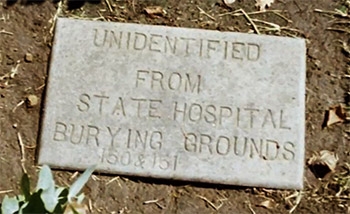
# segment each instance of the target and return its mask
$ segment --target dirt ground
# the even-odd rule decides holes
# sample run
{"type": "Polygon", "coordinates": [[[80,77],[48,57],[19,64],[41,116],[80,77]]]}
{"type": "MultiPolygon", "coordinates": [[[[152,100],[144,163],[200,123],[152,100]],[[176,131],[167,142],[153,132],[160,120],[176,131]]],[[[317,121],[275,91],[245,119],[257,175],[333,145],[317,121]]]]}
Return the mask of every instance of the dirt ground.
{"type": "MultiPolygon", "coordinates": [[[[350,154],[349,139],[346,134],[349,127],[345,124],[338,124],[322,129],[325,111],[331,106],[341,103],[346,103],[349,90],[349,59],[343,48],[350,44],[349,35],[350,16],[345,14],[342,18],[339,14],[325,13],[344,7],[346,1],[326,0],[321,1],[317,0],[276,0],[269,9],[276,12],[250,14],[250,17],[279,25],[281,28],[264,30],[261,26],[274,27],[257,21],[261,33],[307,38],[306,127],[305,189],[301,191],[286,191],[258,188],[223,186],[208,184],[194,184],[186,182],[162,181],[132,177],[96,175],[90,180],[84,190],[92,213],[288,213],[292,210],[296,213],[350,213],[350,169],[345,167],[350,163],[350,154]],[[334,152],[340,157],[334,174],[318,180],[307,166],[306,162],[314,152],[329,150],[334,152]],[[267,200],[274,202],[274,207],[266,208],[260,204],[267,200]],[[348,32],[327,29],[329,28],[347,29],[348,32]],[[144,203],[155,199],[157,203],[144,203]],[[318,8],[323,12],[315,12],[318,8]]],[[[243,15],[233,16],[234,11],[241,8],[247,12],[259,11],[254,5],[254,0],[238,0],[230,8],[215,0],[168,0],[128,1],[108,0],[81,2],[64,2],[61,6],[58,2],[44,1],[0,1],[0,176],[0,202],[6,194],[19,194],[19,181],[22,174],[21,160],[31,177],[36,182],[38,169],[35,159],[41,110],[51,46],[53,19],[59,7],[59,16],[110,21],[127,22],[210,29],[224,31],[252,32],[252,27],[243,15]],[[146,6],[160,5],[168,13],[158,16],[150,16],[143,11],[146,6]],[[35,95],[40,99],[38,104],[30,108],[24,101],[28,95],[35,95]],[[24,159],[23,161],[19,138],[24,142],[24,159]]],[[[72,183],[71,177],[75,172],[55,171],[55,181],[61,185],[68,185],[72,183]]]]}

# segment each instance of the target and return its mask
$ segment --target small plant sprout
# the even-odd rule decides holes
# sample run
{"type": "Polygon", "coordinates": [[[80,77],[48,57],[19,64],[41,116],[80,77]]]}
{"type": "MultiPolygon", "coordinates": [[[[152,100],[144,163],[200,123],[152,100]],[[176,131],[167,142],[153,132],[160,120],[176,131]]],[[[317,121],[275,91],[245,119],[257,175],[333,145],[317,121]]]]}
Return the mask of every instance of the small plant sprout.
{"type": "Polygon", "coordinates": [[[38,182],[34,192],[30,192],[30,181],[28,176],[25,172],[21,179],[21,192],[22,194],[12,197],[5,196],[1,205],[0,214],[11,214],[48,213],[62,213],[66,214],[71,213],[85,213],[85,210],[80,210],[83,206],[82,202],[84,198],[84,194],[82,193],[78,195],[86,183],[93,172],[96,166],[89,167],[70,187],[56,187],[51,170],[46,164],[40,169],[38,182]]]}

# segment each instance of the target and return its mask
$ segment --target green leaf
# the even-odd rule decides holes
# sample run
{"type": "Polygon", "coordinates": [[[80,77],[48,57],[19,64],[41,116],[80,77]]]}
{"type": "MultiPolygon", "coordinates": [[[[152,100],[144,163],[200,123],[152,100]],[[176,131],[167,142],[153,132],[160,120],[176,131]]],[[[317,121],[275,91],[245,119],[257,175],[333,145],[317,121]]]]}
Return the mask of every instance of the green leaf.
{"type": "Polygon", "coordinates": [[[41,189],[43,190],[48,189],[52,186],[54,186],[54,182],[51,170],[47,165],[43,165],[39,173],[39,177],[36,189],[37,192],[40,188],[41,189]]]}
{"type": "Polygon", "coordinates": [[[80,204],[81,204],[84,199],[85,196],[84,193],[82,193],[78,196],[77,197],[77,203],[80,204]]]}
{"type": "Polygon", "coordinates": [[[58,195],[59,204],[63,205],[68,201],[67,197],[69,192],[69,189],[67,188],[60,187],[56,190],[56,195],[58,194],[58,195]],[[60,189],[63,188],[63,190],[62,191],[58,190],[59,189],[60,189]],[[58,192],[59,192],[60,192],[59,195],[58,192]]]}
{"type": "Polygon", "coordinates": [[[69,190],[68,199],[68,200],[71,204],[73,198],[78,194],[86,183],[93,172],[95,170],[96,166],[97,165],[94,165],[85,170],[83,174],[72,184],[69,190]]]}
{"type": "Polygon", "coordinates": [[[58,203],[58,197],[56,194],[55,187],[55,183],[53,179],[52,173],[50,169],[47,165],[44,165],[41,169],[39,173],[39,178],[37,186],[37,190],[43,189],[42,190],[41,197],[42,201],[44,204],[47,211],[52,212],[53,212],[55,208],[58,203]]]}
{"type": "Polygon", "coordinates": [[[30,181],[28,176],[29,175],[25,173],[25,175],[24,173],[21,179],[21,190],[24,196],[25,200],[25,201],[29,201],[31,193],[30,192],[30,181]]]}
{"type": "Polygon", "coordinates": [[[15,197],[11,198],[6,195],[5,196],[2,203],[1,210],[2,214],[13,214],[15,212],[19,210],[19,206],[18,201],[15,197]]]}
{"type": "Polygon", "coordinates": [[[31,197],[30,198],[29,202],[24,205],[26,206],[22,208],[22,212],[21,210],[20,213],[27,214],[40,213],[42,214],[47,213],[47,210],[46,210],[43,202],[40,196],[42,194],[42,190],[41,189],[37,192],[33,193],[31,197]]]}

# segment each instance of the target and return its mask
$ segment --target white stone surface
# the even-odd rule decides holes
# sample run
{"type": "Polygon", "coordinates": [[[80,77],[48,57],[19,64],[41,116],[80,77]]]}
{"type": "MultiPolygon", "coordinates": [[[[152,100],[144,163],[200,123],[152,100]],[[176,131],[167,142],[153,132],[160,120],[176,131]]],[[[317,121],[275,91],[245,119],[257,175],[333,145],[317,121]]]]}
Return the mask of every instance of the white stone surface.
{"type": "Polygon", "coordinates": [[[59,18],[57,22],[49,72],[40,139],[39,164],[48,164],[52,167],[70,169],[84,169],[93,164],[98,164],[97,170],[108,173],[237,185],[293,189],[303,189],[305,117],[304,95],[305,91],[306,50],[304,39],[299,39],[170,27],[87,21],[59,18]]]}

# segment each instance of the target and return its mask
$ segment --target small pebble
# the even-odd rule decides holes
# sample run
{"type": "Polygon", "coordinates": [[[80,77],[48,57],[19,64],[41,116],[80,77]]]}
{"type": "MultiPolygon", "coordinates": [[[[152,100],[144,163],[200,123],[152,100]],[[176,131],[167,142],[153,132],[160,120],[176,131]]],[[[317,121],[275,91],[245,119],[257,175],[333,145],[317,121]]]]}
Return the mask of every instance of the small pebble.
{"type": "Polygon", "coordinates": [[[17,123],[14,123],[13,125],[13,129],[14,127],[16,130],[17,126],[17,123]]]}
{"type": "Polygon", "coordinates": [[[32,62],[33,60],[33,55],[30,53],[26,53],[25,57],[25,61],[28,62],[32,62]]]}
{"type": "Polygon", "coordinates": [[[27,107],[33,107],[37,105],[39,101],[37,96],[35,95],[28,95],[26,101],[27,107]]]}

